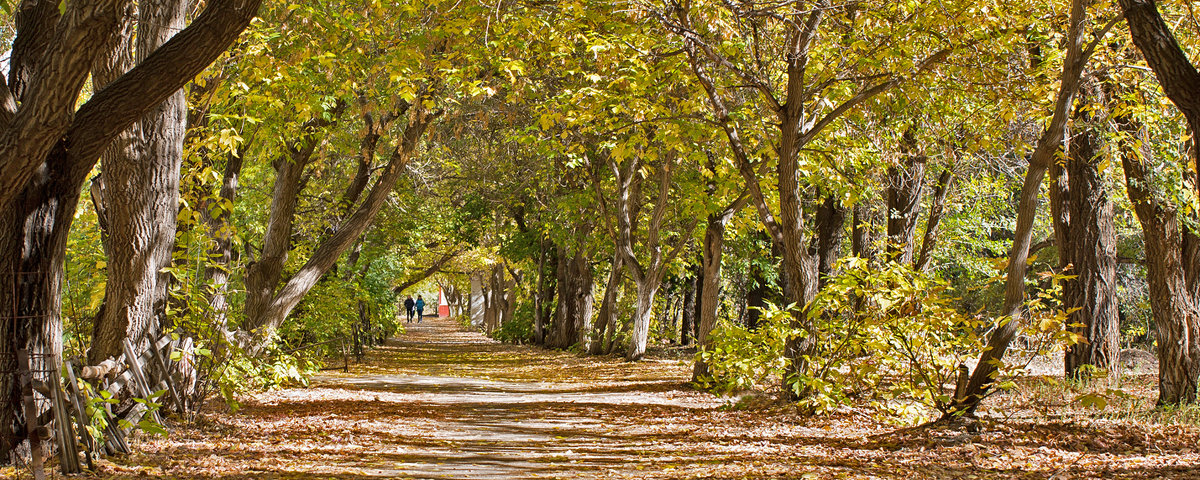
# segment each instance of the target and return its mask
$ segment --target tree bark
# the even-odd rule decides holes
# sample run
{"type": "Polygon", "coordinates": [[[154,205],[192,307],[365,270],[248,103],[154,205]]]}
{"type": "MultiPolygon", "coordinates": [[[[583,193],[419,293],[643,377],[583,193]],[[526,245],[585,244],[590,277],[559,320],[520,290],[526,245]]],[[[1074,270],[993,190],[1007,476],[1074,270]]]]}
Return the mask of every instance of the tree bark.
{"type": "Polygon", "coordinates": [[[887,251],[889,260],[904,264],[912,264],[915,247],[914,241],[917,224],[920,216],[927,157],[917,150],[917,141],[912,126],[903,133],[900,147],[902,159],[901,164],[888,167],[888,211],[887,228],[888,240],[887,251]]]}
{"type": "MultiPolygon", "coordinates": [[[[1159,405],[1194,403],[1197,399],[1197,378],[1200,373],[1200,321],[1196,318],[1200,296],[1200,240],[1190,228],[1184,227],[1178,232],[1178,213],[1160,204],[1145,192],[1145,217],[1138,211],[1146,243],[1147,268],[1151,292],[1151,305],[1158,333],[1159,381],[1159,405]]],[[[1179,109],[1186,119],[1192,138],[1191,159],[1194,166],[1200,158],[1200,149],[1195,146],[1200,130],[1200,75],[1159,13],[1154,0],[1119,0],[1134,42],[1155,74],[1166,95],[1179,109]]],[[[1145,165],[1131,158],[1130,163],[1136,169],[1145,169],[1145,165]]],[[[1193,178],[1194,188],[1200,193],[1200,183],[1193,178]]],[[[1130,199],[1135,194],[1130,186],[1130,199]]]]}
{"type": "Polygon", "coordinates": [[[594,324],[593,338],[589,353],[593,355],[599,355],[607,353],[611,348],[607,339],[611,338],[612,330],[616,329],[617,319],[617,300],[624,274],[622,262],[622,256],[614,251],[613,262],[605,288],[599,312],[594,324]]]}
{"type": "Polygon", "coordinates": [[[680,332],[680,344],[687,347],[693,343],[696,327],[699,301],[698,300],[700,287],[703,282],[703,264],[696,264],[691,267],[692,274],[691,277],[684,280],[681,311],[682,309],[680,332]]]}
{"type": "Polygon", "coordinates": [[[963,415],[973,415],[975,410],[996,381],[997,369],[1008,347],[1019,329],[1023,314],[1022,308],[1025,298],[1025,277],[1034,221],[1036,215],[1040,187],[1047,170],[1061,148],[1068,114],[1090,52],[1084,49],[1084,29],[1087,23],[1087,7],[1091,0],[1072,0],[1067,36],[1066,52],[1058,93],[1051,118],[1032,155],[1019,198],[1017,223],[1009,255],[1001,324],[992,334],[966,386],[958,385],[955,392],[962,392],[963,396],[955,399],[946,414],[947,418],[963,415]]]}
{"type": "Polygon", "coordinates": [[[1062,281],[1063,307],[1076,310],[1067,316],[1068,330],[1080,335],[1084,341],[1067,346],[1064,356],[1065,376],[1080,378],[1082,365],[1091,365],[1107,371],[1111,377],[1119,373],[1118,352],[1118,323],[1116,277],[1116,238],[1112,203],[1108,196],[1098,165],[1101,159],[1102,133],[1097,128],[1092,110],[1096,95],[1086,83],[1080,91],[1074,119],[1075,133],[1068,141],[1068,155],[1064,162],[1056,162],[1051,168],[1050,196],[1052,216],[1060,268],[1071,277],[1062,281]]]}
{"type": "Polygon", "coordinates": [[[818,288],[822,288],[833,274],[833,267],[841,256],[846,213],[845,209],[835,197],[829,195],[819,206],[815,221],[817,230],[815,255],[818,259],[818,288]]]}
{"type": "Polygon", "coordinates": [[[654,299],[661,284],[667,266],[683,248],[697,222],[695,221],[684,227],[684,232],[665,253],[660,234],[667,212],[671,182],[675,168],[673,152],[668,150],[659,169],[658,187],[649,221],[645,226],[645,237],[635,240],[634,232],[640,218],[636,213],[642,203],[641,194],[643,177],[640,173],[641,157],[635,156],[622,164],[609,157],[608,162],[617,180],[618,188],[615,202],[617,222],[615,229],[617,254],[621,255],[624,267],[635,284],[637,306],[631,329],[631,338],[625,357],[629,361],[641,360],[644,356],[648,342],[650,317],[654,299]],[[634,247],[635,242],[648,253],[647,261],[643,263],[635,254],[634,247]]]}
{"type": "MultiPolygon", "coordinates": [[[[0,329],[6,340],[0,343],[0,371],[16,371],[14,351],[24,348],[34,355],[37,369],[57,370],[61,364],[61,283],[67,236],[84,182],[104,149],[119,134],[182,87],[227,48],[257,13],[259,0],[213,0],[193,22],[138,65],[96,93],[76,111],[77,97],[95,58],[115,32],[121,10],[118,2],[66,2],[64,22],[60,22],[56,2],[22,2],[18,22],[19,51],[15,41],[10,74],[16,89],[0,83],[0,216],[0,251],[11,252],[0,261],[0,312],[16,312],[16,317],[0,317],[0,329]],[[58,25],[46,32],[46,25],[58,25]]],[[[12,462],[11,453],[25,433],[15,428],[24,411],[15,384],[6,376],[0,385],[0,461],[12,462]]]]}
{"type": "Polygon", "coordinates": [[[557,272],[558,260],[557,250],[552,242],[543,240],[542,245],[544,262],[539,266],[539,294],[540,304],[535,314],[534,332],[535,344],[546,345],[548,328],[553,316],[554,309],[556,304],[555,299],[558,284],[554,275],[548,275],[547,272],[557,272]]]}
{"type": "MultiPolygon", "coordinates": [[[[744,203],[744,196],[741,205],[735,204],[737,209],[728,209],[721,214],[709,215],[706,225],[702,255],[702,280],[697,301],[698,319],[697,343],[699,350],[703,351],[711,345],[710,334],[717,324],[718,314],[724,234],[728,222],[744,203]]],[[[709,366],[698,355],[693,368],[692,380],[697,381],[709,375],[709,366]]]]}
{"type": "MultiPolygon", "coordinates": [[[[139,351],[151,330],[163,328],[170,276],[162,270],[171,265],[179,197],[179,183],[187,109],[184,91],[178,90],[120,137],[130,142],[116,142],[104,157],[103,172],[105,186],[103,199],[108,221],[108,241],[121,248],[109,247],[108,270],[103,313],[94,320],[92,346],[88,353],[90,364],[121,354],[123,341],[128,340],[139,351]]],[[[181,0],[140,1],[136,50],[139,63],[183,27],[188,3],[181,0]]]]}
{"type": "Polygon", "coordinates": [[[593,277],[590,266],[581,249],[577,249],[572,255],[565,247],[559,246],[558,277],[559,300],[556,312],[554,329],[547,344],[550,348],[567,349],[580,343],[586,348],[588,330],[579,331],[592,316],[593,302],[593,277]]]}
{"type": "Polygon", "coordinates": [[[1143,230],[1151,311],[1156,329],[1159,370],[1159,395],[1157,403],[1162,406],[1196,402],[1200,367],[1200,308],[1195,291],[1188,285],[1188,268],[1196,268],[1186,261],[1185,244],[1196,240],[1179,221],[1179,212],[1172,206],[1156,196],[1151,189],[1151,166],[1146,163],[1151,154],[1144,146],[1145,138],[1142,127],[1127,115],[1117,115],[1115,119],[1122,133],[1120,149],[1122,165],[1125,172],[1127,192],[1143,230]]]}
{"type": "Polygon", "coordinates": [[[545,334],[545,319],[543,307],[550,300],[546,298],[546,271],[548,253],[547,240],[543,238],[539,238],[539,253],[537,265],[537,282],[536,291],[533,297],[533,334],[532,343],[536,345],[540,345],[544,344],[545,334]]]}

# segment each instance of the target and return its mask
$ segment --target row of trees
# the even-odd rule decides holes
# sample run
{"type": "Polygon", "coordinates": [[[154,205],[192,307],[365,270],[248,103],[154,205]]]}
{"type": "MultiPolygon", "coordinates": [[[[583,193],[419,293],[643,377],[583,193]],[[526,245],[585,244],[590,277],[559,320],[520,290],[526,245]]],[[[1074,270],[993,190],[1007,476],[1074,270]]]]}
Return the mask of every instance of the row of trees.
{"type": "MultiPolygon", "coordinates": [[[[17,372],[17,350],[34,353],[36,372],[57,368],[65,355],[99,362],[163,329],[194,335],[213,351],[212,373],[232,389],[299,347],[353,332],[376,334],[394,320],[395,294],[431,278],[451,292],[466,292],[469,274],[486,279],[487,329],[510,338],[601,355],[620,349],[629,360],[641,359],[669,318],[664,305],[681,304],[680,340],[698,342],[697,381],[730,374],[715,342],[761,339],[765,364],[781,365],[782,390],[789,399],[845,397],[834,376],[891,357],[884,369],[934,366],[919,393],[950,417],[972,412],[993,387],[1007,347],[1028,328],[1067,343],[1066,374],[1115,369],[1119,329],[1156,328],[1162,404],[1194,401],[1198,375],[1194,216],[1196,211],[1195,148],[1182,141],[1200,121],[1190,92],[1199,77],[1164,18],[1195,21],[1148,1],[994,2],[625,2],[265,2],[249,1],[81,1],[9,3],[9,72],[0,87],[0,253],[0,372],[17,372]],[[960,376],[958,363],[978,355],[975,371],[960,376]]],[[[0,375],[0,456],[9,462],[26,429],[16,375],[0,375]]]]}
{"type": "MultiPolygon", "coordinates": [[[[933,275],[966,292],[980,283],[971,265],[990,258],[1004,274],[1003,288],[990,287],[985,312],[993,320],[967,329],[989,334],[970,350],[979,357],[969,375],[947,377],[959,384],[942,410],[950,417],[972,412],[994,387],[1006,351],[1038,315],[1057,315],[1067,375],[1118,374],[1119,317],[1145,307],[1120,300],[1122,291],[1144,291],[1160,360],[1160,405],[1195,401],[1197,374],[1189,345],[1195,331],[1189,219],[1195,210],[1194,149],[1186,142],[1191,63],[1154,2],[1069,2],[1024,6],[971,2],[920,5],[707,3],[695,2],[639,2],[606,16],[599,6],[566,15],[540,33],[549,41],[532,47],[535,75],[524,93],[538,100],[525,108],[532,124],[507,125],[524,144],[489,154],[492,170],[526,172],[512,189],[491,197],[512,215],[501,252],[516,285],[491,287],[521,291],[532,306],[531,342],[604,354],[614,348],[614,334],[624,334],[626,359],[638,360],[646,351],[656,298],[664,279],[694,285],[688,306],[703,350],[724,306],[755,300],[739,295],[721,268],[768,257],[781,305],[792,305],[783,377],[785,395],[795,400],[814,394],[815,360],[843,338],[821,338],[831,315],[811,308],[821,292],[847,275],[846,253],[881,269],[887,263],[906,265],[914,276],[933,275]],[[730,221],[739,242],[761,234],[767,240],[745,258],[723,259],[730,221]],[[989,180],[1007,189],[999,207],[977,208],[989,180]],[[1028,277],[1029,266],[1049,270],[1053,283],[1028,277]],[[634,311],[619,313],[626,279],[634,311]],[[511,265],[521,264],[535,274],[518,274],[511,265]],[[1049,202],[1049,218],[1038,213],[1042,201],[1049,202]],[[562,41],[564,25],[576,55],[562,41]]],[[[696,377],[709,372],[701,354],[696,377]]],[[[904,317],[901,308],[883,314],[904,317]]]]}

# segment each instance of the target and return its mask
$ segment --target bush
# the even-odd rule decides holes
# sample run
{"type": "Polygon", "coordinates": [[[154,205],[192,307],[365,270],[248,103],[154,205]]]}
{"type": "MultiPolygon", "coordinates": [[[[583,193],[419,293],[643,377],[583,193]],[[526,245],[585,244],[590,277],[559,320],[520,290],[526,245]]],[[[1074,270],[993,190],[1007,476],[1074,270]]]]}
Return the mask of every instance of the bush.
{"type": "Polygon", "coordinates": [[[786,339],[796,334],[790,326],[791,317],[787,310],[770,303],[763,309],[757,330],[750,330],[737,323],[727,322],[719,324],[710,334],[711,346],[697,354],[709,365],[710,377],[697,379],[700,387],[722,393],[728,393],[760,387],[770,378],[782,375],[785,366],[783,353],[786,339]]]}
{"type": "Polygon", "coordinates": [[[805,312],[769,306],[764,312],[756,332],[737,325],[722,325],[712,332],[712,347],[699,355],[710,364],[712,377],[701,382],[710,388],[727,391],[755,388],[785,373],[784,345],[789,338],[813,334],[818,342],[813,353],[805,358],[805,369],[785,382],[801,399],[801,406],[816,414],[850,402],[854,398],[870,397],[873,404],[895,412],[910,411],[914,402],[945,412],[951,400],[946,388],[957,376],[959,366],[979,353],[983,346],[980,334],[985,321],[959,312],[950,305],[955,300],[945,283],[894,262],[875,267],[859,257],[842,260],[838,274],[830,279],[805,312]],[[806,331],[793,322],[793,315],[806,315],[812,327],[806,331]]]}
{"type": "Polygon", "coordinates": [[[514,318],[507,321],[500,325],[500,327],[491,333],[491,337],[502,342],[518,344],[526,344],[531,342],[533,338],[533,328],[532,317],[520,315],[515,315],[514,318]]]}

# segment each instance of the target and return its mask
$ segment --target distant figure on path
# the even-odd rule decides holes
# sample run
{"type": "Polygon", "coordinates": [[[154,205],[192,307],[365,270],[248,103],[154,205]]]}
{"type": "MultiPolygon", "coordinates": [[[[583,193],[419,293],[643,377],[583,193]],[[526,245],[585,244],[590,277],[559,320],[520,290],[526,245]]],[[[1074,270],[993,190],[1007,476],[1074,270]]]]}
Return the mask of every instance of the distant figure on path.
{"type": "Polygon", "coordinates": [[[411,323],[413,319],[414,314],[414,310],[415,302],[409,294],[404,302],[404,306],[406,311],[407,317],[407,323],[411,323]]]}
{"type": "Polygon", "coordinates": [[[425,304],[424,300],[423,300],[421,295],[418,295],[415,303],[417,322],[420,323],[423,315],[423,311],[425,304]]]}

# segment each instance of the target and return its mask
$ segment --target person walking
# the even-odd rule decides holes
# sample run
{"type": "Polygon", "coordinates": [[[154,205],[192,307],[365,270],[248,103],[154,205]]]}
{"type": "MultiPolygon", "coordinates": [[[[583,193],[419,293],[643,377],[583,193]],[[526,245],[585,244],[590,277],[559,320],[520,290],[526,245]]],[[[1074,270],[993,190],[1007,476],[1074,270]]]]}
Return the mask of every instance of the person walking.
{"type": "Polygon", "coordinates": [[[413,319],[414,315],[414,310],[415,302],[409,294],[404,302],[404,306],[406,311],[407,317],[407,323],[411,323],[413,319]]]}
{"type": "Polygon", "coordinates": [[[417,322],[420,323],[422,319],[425,303],[421,295],[418,295],[414,305],[416,310],[417,322]]]}

